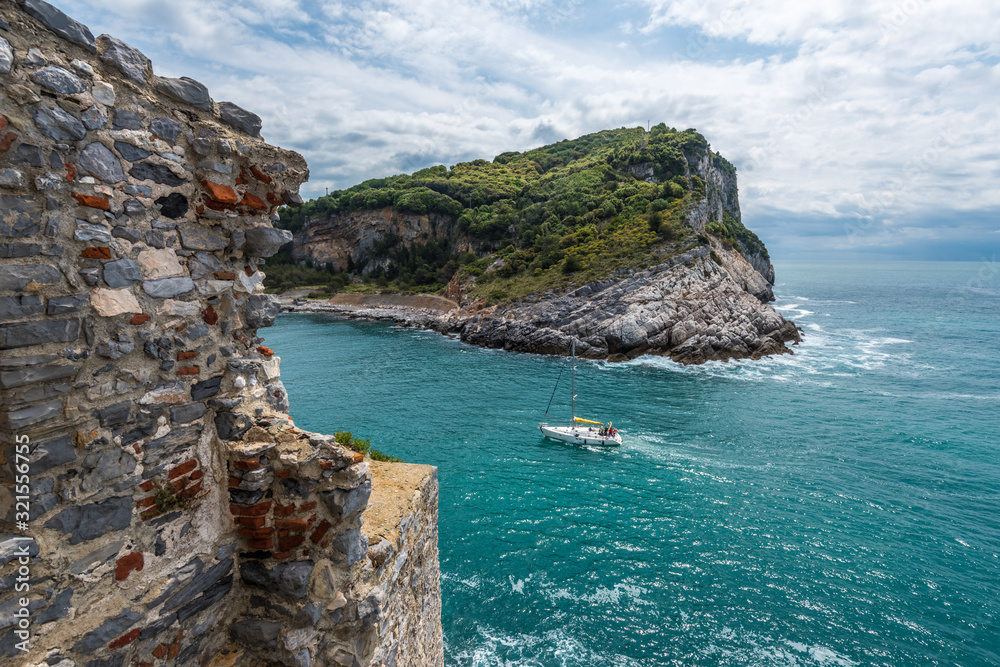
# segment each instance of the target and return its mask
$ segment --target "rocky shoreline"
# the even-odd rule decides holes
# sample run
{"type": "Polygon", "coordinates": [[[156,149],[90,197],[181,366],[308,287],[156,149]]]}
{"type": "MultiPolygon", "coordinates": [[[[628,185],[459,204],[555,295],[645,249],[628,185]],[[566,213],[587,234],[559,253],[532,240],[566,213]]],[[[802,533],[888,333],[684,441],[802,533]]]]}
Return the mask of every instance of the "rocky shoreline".
{"type": "Polygon", "coordinates": [[[632,270],[561,294],[545,294],[535,299],[504,306],[486,306],[479,302],[423,296],[339,294],[328,300],[307,300],[290,293],[278,299],[283,312],[327,312],[351,318],[392,321],[400,325],[426,328],[458,337],[465,342],[485,347],[542,354],[568,355],[574,338],[580,357],[623,361],[647,354],[666,356],[684,365],[792,353],[789,343],[799,343],[801,331],[765,302],[773,300],[769,281],[738,252],[713,242],[641,271],[632,270]]]}

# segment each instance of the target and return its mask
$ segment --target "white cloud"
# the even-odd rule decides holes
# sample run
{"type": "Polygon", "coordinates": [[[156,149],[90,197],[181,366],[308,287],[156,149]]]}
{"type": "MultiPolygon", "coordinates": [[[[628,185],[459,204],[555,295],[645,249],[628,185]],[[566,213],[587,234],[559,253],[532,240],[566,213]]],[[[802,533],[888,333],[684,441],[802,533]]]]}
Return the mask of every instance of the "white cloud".
{"type": "MultiPolygon", "coordinates": [[[[887,220],[930,219],[930,213],[1000,210],[1000,157],[995,138],[1000,132],[993,91],[1000,87],[1000,16],[983,0],[944,4],[921,0],[832,0],[820,4],[785,0],[635,0],[606,15],[607,6],[570,0],[456,0],[336,2],[329,0],[65,0],[58,4],[81,20],[146,50],[160,74],[192,76],[206,82],[216,100],[229,99],[260,114],[269,141],[305,153],[314,179],[304,190],[313,195],[367,178],[515,150],[606,128],[662,121],[677,127],[696,127],[739,168],[745,219],[824,215],[869,221],[864,232],[874,243],[887,220]],[[589,17],[614,15],[606,26],[594,26],[589,17]]],[[[894,228],[895,239],[927,240],[911,226],[894,228]]]]}

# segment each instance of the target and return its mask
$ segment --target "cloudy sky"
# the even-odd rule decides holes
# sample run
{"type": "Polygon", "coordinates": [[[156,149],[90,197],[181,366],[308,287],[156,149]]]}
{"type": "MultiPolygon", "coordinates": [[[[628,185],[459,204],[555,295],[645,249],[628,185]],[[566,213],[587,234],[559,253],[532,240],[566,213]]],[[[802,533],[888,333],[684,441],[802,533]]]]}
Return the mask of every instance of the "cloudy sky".
{"type": "Polygon", "coordinates": [[[108,32],[145,51],[159,75],[193,77],[207,84],[215,100],[230,100],[262,115],[267,141],[305,154],[313,174],[302,194],[312,197],[371,178],[525,149],[607,128],[662,122],[678,128],[694,127],[738,167],[744,222],[763,238],[775,259],[884,257],[996,261],[1000,248],[1000,19],[994,0],[827,0],[821,3],[798,0],[375,0],[360,2],[313,0],[54,0],[55,4],[99,33],[108,32]]]}

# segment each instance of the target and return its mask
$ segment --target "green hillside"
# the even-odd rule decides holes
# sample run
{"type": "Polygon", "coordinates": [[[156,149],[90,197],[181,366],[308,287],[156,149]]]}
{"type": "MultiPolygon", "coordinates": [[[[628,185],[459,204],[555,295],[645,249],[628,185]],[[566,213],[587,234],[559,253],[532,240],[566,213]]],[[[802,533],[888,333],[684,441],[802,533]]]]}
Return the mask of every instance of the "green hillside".
{"type": "MultiPolygon", "coordinates": [[[[473,293],[493,301],[517,299],[543,290],[588,282],[622,268],[644,266],[708,240],[697,236],[685,221],[689,210],[706,196],[706,183],[696,175],[686,176],[688,162],[705,155],[709,147],[704,137],[692,129],[678,131],[659,123],[647,133],[641,128],[608,130],[521,153],[502,153],[491,162],[477,160],[452,167],[436,166],[410,174],[370,180],[281,212],[280,226],[295,232],[311,219],[353,211],[391,208],[400,213],[427,214],[447,227],[444,237],[407,247],[398,238],[387,237],[347,268],[354,275],[364,275],[370,284],[399,291],[429,291],[440,289],[458,270],[475,283],[473,293]],[[365,272],[372,260],[389,258],[389,269],[365,272]],[[476,250],[460,254],[455,251],[460,238],[476,250]],[[654,182],[646,182],[651,170],[654,182]]],[[[274,266],[269,262],[269,286],[283,288],[312,281],[339,286],[350,284],[346,276],[335,276],[310,267],[274,266]]],[[[757,237],[729,215],[723,224],[713,225],[711,231],[727,241],[764,248],[757,237]]],[[[708,153],[717,168],[734,176],[735,168],[720,155],[708,153]]]]}

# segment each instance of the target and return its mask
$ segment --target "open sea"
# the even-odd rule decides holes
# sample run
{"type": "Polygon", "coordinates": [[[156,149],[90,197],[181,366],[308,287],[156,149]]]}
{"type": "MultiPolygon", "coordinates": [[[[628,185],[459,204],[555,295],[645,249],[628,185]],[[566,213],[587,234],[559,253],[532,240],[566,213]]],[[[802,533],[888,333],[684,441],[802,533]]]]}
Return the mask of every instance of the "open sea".
{"type": "MultiPolygon", "coordinates": [[[[614,422],[625,438],[619,448],[591,448],[546,441],[536,430],[565,359],[480,349],[436,333],[309,314],[285,314],[263,336],[278,355],[297,426],[324,433],[348,429],[387,453],[440,467],[440,533],[445,661],[448,666],[845,665],[1000,665],[1000,271],[995,263],[799,263],[777,262],[776,307],[805,331],[793,356],[686,367],[652,356],[621,364],[580,360],[577,373],[577,413],[614,422]]],[[[569,415],[568,368],[552,411],[569,415]]]]}

